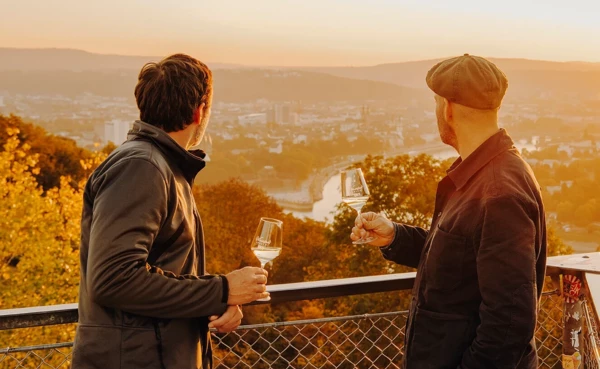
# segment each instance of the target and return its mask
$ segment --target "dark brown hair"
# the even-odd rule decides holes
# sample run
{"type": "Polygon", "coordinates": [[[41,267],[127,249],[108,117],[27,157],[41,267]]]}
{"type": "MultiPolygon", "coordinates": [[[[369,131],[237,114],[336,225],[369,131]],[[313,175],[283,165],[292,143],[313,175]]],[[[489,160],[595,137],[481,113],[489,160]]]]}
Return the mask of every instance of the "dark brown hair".
{"type": "Polygon", "coordinates": [[[179,131],[185,128],[193,121],[195,110],[204,102],[206,112],[210,107],[212,96],[212,73],[206,65],[193,57],[183,54],[174,54],[157,63],[147,63],[140,72],[135,90],[135,94],[137,105],[140,111],[140,120],[169,132],[179,131]]]}

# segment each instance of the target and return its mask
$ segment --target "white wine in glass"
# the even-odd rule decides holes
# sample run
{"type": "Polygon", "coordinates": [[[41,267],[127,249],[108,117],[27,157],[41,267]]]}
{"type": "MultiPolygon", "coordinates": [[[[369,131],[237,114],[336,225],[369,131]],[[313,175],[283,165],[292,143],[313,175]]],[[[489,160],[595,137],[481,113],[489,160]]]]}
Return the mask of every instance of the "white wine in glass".
{"type": "MultiPolygon", "coordinates": [[[[358,212],[359,217],[361,213],[361,210],[367,202],[370,196],[369,190],[363,174],[360,168],[345,170],[341,172],[341,179],[342,201],[358,212]]],[[[363,244],[371,242],[375,240],[375,237],[366,237],[353,242],[353,244],[363,244]]]]}
{"type": "MultiPolygon", "coordinates": [[[[251,248],[253,252],[260,262],[263,269],[268,263],[277,257],[281,253],[282,247],[282,228],[283,222],[276,219],[263,217],[261,219],[255,235],[252,241],[251,248]]],[[[270,297],[264,299],[260,299],[257,301],[269,301],[270,297]]]]}

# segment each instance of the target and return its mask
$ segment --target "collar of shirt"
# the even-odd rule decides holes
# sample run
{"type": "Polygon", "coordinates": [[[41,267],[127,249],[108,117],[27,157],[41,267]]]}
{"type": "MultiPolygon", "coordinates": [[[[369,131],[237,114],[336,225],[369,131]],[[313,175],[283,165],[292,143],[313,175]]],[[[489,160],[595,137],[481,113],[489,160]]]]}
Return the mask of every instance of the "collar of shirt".
{"type": "Polygon", "coordinates": [[[483,143],[470,155],[464,160],[459,157],[447,171],[448,176],[454,184],[458,191],[480,170],[496,156],[514,147],[514,142],[504,129],[501,129],[489,138],[483,143]]]}
{"type": "Polygon", "coordinates": [[[195,176],[205,167],[206,163],[204,159],[206,155],[202,150],[186,150],[181,146],[163,130],[147,123],[137,120],[134,124],[128,135],[128,140],[132,140],[137,138],[144,137],[153,142],[167,155],[175,161],[182,171],[189,184],[193,183],[195,176]]]}

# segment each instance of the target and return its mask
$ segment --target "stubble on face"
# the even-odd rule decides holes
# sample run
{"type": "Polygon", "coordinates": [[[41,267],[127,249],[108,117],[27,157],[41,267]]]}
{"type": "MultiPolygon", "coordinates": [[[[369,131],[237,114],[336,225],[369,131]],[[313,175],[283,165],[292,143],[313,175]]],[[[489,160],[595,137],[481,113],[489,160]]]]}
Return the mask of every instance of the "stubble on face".
{"type": "Polygon", "coordinates": [[[439,134],[442,142],[448,145],[453,147],[458,150],[457,138],[454,130],[446,120],[445,118],[443,100],[442,98],[436,97],[436,115],[439,134]]]}

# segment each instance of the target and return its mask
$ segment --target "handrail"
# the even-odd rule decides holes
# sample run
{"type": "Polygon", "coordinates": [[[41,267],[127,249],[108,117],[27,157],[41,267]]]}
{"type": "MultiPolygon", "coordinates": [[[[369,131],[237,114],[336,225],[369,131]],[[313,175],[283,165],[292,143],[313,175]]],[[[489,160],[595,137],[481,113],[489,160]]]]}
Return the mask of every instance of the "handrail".
{"type": "MultiPolygon", "coordinates": [[[[270,302],[256,302],[249,305],[269,304],[364,294],[412,289],[417,274],[413,272],[361,277],[272,285],[266,286],[272,297],[270,302]]],[[[65,304],[63,305],[45,306],[0,310],[0,331],[4,330],[62,324],[76,323],[78,319],[78,304],[65,304]]],[[[600,274],[600,253],[590,253],[553,257],[548,258],[547,269],[547,275],[558,274],[567,271],[579,271],[579,272],[600,274]]]]}
{"type": "MultiPolygon", "coordinates": [[[[304,282],[273,285],[268,285],[267,290],[271,295],[271,302],[255,302],[250,305],[255,305],[268,303],[272,304],[286,302],[307,300],[336,297],[411,289],[414,283],[416,273],[402,273],[374,276],[304,282]]],[[[0,310],[0,331],[9,329],[28,328],[32,327],[74,323],[78,322],[78,304],[64,304],[63,305],[45,306],[0,310]]]]}

